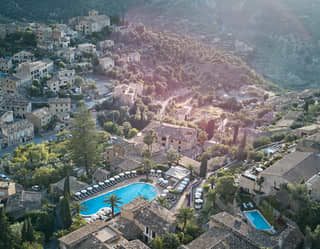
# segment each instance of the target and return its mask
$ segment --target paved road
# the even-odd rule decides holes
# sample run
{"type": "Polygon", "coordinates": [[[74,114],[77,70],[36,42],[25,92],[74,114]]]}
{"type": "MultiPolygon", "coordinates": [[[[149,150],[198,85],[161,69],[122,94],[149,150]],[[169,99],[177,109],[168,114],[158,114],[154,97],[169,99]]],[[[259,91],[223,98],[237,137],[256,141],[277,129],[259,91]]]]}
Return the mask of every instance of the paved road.
{"type": "MultiPolygon", "coordinates": [[[[54,135],[48,135],[50,136],[38,137],[40,136],[33,137],[35,138],[31,141],[24,144],[26,144],[30,143],[39,144],[50,139],[54,139],[57,137],[54,135]]],[[[19,146],[20,146],[20,144],[18,145],[11,146],[0,151],[0,156],[3,156],[4,154],[11,153],[9,154],[13,153],[14,149],[19,146]]]]}

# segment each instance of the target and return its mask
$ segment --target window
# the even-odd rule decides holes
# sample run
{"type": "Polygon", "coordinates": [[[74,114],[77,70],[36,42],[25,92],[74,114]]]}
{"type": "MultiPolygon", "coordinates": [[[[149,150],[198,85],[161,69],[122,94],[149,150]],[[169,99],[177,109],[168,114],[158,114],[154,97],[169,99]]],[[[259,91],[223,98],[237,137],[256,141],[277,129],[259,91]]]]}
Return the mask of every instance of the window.
{"type": "Polygon", "coordinates": [[[166,137],[162,137],[162,141],[165,141],[166,139],[166,137]]]}
{"type": "Polygon", "coordinates": [[[156,233],[153,231],[152,232],[152,238],[154,239],[156,237],[156,233]]]}
{"type": "Polygon", "coordinates": [[[149,234],[149,227],[145,227],[145,233],[148,234],[149,234]]]}
{"type": "Polygon", "coordinates": [[[179,141],[179,144],[181,144],[181,141],[179,141]]]}

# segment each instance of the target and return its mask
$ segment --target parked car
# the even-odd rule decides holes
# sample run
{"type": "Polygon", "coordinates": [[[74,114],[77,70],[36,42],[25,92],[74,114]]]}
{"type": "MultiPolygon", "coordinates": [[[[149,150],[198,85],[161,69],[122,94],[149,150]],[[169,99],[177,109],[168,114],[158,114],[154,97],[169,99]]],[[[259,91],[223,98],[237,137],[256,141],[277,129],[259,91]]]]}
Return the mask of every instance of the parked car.
{"type": "Polygon", "coordinates": [[[36,185],[35,185],[33,187],[32,185],[32,190],[36,191],[40,191],[40,186],[36,185]]]}

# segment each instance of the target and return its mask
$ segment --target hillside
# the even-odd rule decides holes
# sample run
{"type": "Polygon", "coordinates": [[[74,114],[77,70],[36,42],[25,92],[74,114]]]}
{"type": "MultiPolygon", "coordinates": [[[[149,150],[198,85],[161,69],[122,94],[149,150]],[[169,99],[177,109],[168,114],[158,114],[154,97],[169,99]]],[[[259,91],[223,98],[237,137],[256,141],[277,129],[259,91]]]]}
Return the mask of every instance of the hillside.
{"type": "Polygon", "coordinates": [[[120,51],[119,57],[125,52],[139,51],[142,56],[141,59],[142,66],[138,68],[134,67],[128,67],[129,72],[119,74],[118,80],[123,81],[135,82],[140,81],[144,82],[145,87],[151,89],[161,96],[165,92],[170,92],[177,89],[186,88],[191,88],[196,89],[205,95],[214,93],[220,90],[228,92],[239,89],[243,86],[253,85],[273,91],[279,90],[276,86],[265,80],[253,70],[241,59],[228,53],[220,51],[211,45],[196,41],[188,37],[175,34],[168,32],[159,32],[147,29],[142,25],[132,25],[127,32],[122,33],[115,33],[113,38],[116,42],[117,46],[114,50],[115,54],[120,51]],[[125,73],[130,77],[122,77],[125,73]]]}
{"type": "Polygon", "coordinates": [[[126,18],[149,25],[154,29],[168,30],[175,33],[186,34],[200,40],[213,45],[221,50],[227,51],[239,56],[258,72],[271,81],[276,83],[285,88],[298,89],[315,88],[319,87],[320,69],[320,39],[319,22],[320,2],[316,0],[309,0],[307,5],[304,1],[294,0],[159,0],[74,0],[67,1],[59,0],[54,1],[44,0],[40,1],[34,0],[0,0],[0,21],[23,19],[27,20],[56,21],[65,20],[73,16],[84,14],[90,9],[95,8],[102,12],[111,14],[115,13],[126,14],[126,18]]]}
{"type": "Polygon", "coordinates": [[[251,0],[182,0],[178,1],[158,0],[153,3],[131,11],[129,15],[131,20],[142,22],[153,27],[191,35],[195,38],[214,45],[220,49],[228,51],[240,56],[266,78],[286,88],[296,89],[315,88],[319,87],[320,65],[319,57],[320,53],[319,40],[320,36],[318,19],[320,8],[320,3],[316,1],[309,1],[309,5],[297,0],[263,0],[259,1],[251,0]]]}

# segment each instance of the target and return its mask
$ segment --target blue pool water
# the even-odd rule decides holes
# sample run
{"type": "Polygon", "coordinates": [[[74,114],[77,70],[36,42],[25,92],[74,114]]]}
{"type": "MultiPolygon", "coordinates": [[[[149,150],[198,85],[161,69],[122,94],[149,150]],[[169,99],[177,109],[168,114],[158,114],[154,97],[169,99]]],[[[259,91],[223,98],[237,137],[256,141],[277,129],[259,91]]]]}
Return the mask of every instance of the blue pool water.
{"type": "Polygon", "coordinates": [[[85,205],[86,210],[81,212],[81,215],[91,215],[96,213],[100,209],[104,207],[109,207],[111,206],[104,204],[105,197],[114,194],[119,198],[122,203],[123,204],[119,204],[119,208],[115,208],[115,213],[119,213],[120,211],[120,207],[130,202],[135,199],[135,198],[140,196],[150,200],[154,199],[157,195],[157,189],[153,186],[149,184],[143,183],[134,183],[136,184],[131,184],[113,191],[83,202],[80,204],[85,205]]]}
{"type": "Polygon", "coordinates": [[[268,147],[261,150],[261,151],[268,154],[272,154],[277,151],[275,149],[271,147],[268,147]]]}
{"type": "Polygon", "coordinates": [[[261,213],[256,210],[252,211],[248,211],[244,212],[247,217],[255,227],[258,230],[270,230],[271,228],[270,226],[262,215],[261,213]]]}

